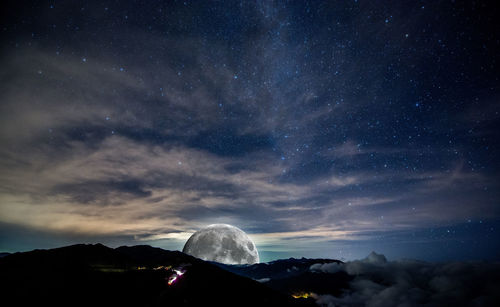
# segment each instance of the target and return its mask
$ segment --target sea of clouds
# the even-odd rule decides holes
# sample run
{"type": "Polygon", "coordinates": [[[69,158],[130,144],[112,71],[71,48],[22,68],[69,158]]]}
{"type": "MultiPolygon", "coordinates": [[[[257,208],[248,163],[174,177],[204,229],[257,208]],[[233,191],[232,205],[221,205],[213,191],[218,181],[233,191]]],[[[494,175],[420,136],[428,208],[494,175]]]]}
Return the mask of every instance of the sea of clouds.
{"type": "Polygon", "coordinates": [[[310,268],[311,272],[326,273],[345,272],[353,277],[349,289],[346,289],[340,297],[329,295],[315,295],[316,302],[321,306],[368,306],[372,307],[413,306],[500,306],[500,262],[462,262],[432,263],[413,260],[387,261],[385,256],[372,252],[369,256],[361,260],[350,261],[342,264],[332,263],[320,264],[313,264],[310,268]]]}

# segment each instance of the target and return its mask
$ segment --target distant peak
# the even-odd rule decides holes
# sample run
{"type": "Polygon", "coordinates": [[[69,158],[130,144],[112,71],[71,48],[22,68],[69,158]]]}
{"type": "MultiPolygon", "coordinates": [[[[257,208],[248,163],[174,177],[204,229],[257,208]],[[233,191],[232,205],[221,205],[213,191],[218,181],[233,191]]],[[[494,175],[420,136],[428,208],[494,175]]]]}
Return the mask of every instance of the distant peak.
{"type": "Polygon", "coordinates": [[[387,263],[387,260],[385,256],[381,254],[378,254],[373,251],[365,258],[365,260],[366,262],[376,264],[380,264],[387,263]]]}

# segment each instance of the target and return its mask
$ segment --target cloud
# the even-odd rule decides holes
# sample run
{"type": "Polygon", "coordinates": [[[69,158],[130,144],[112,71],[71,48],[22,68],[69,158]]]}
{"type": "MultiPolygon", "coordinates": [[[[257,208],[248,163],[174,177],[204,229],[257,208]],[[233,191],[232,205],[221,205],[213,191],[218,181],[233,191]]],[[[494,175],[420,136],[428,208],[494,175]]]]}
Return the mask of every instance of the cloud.
{"type": "MultiPolygon", "coordinates": [[[[311,48],[296,35],[294,10],[274,8],[272,4],[249,5],[239,20],[251,30],[236,40],[244,43],[237,53],[227,47],[227,37],[186,30],[181,18],[175,18],[151,31],[125,23],[110,23],[100,6],[88,6],[95,20],[56,44],[46,41],[34,45],[31,30],[2,52],[0,76],[9,82],[0,83],[0,221],[38,230],[95,235],[118,235],[140,240],[179,240],[206,224],[221,222],[236,224],[250,233],[266,248],[290,248],[292,240],[303,249],[310,242],[369,239],[376,233],[417,229],[443,224],[447,225],[482,216],[500,217],[496,199],[484,189],[495,191],[499,182],[482,170],[473,172],[454,162],[439,148],[404,147],[378,138],[405,125],[386,119],[400,114],[389,112],[382,101],[400,101],[407,98],[383,85],[389,60],[382,57],[358,57],[347,48],[334,47],[329,55],[336,63],[329,73],[321,62],[311,60],[323,47],[311,48]],[[105,21],[108,26],[104,32],[98,25],[105,21]],[[95,42],[87,40],[99,32],[95,42]]],[[[34,22],[43,22],[40,31],[47,29],[45,20],[59,19],[53,10],[37,12],[34,22]]],[[[334,38],[322,28],[307,34],[310,42],[334,38]]],[[[371,48],[388,48],[374,35],[368,35],[371,48]]],[[[382,26],[364,30],[386,33],[390,28],[382,26]]],[[[67,11],[82,10],[66,2],[67,11]]],[[[333,6],[323,8],[336,14],[333,6]]],[[[339,47],[348,42],[339,38],[339,47]]],[[[153,14],[157,8],[147,7],[153,14]]],[[[365,28],[366,23],[355,22],[365,28]]]]}
{"type": "MultiPolygon", "coordinates": [[[[1,221],[45,230],[94,235],[128,235],[132,238],[147,238],[151,240],[184,240],[175,233],[191,233],[206,224],[217,222],[233,223],[251,233],[260,248],[277,250],[290,247],[290,240],[294,240],[297,249],[315,242],[342,240],[367,240],[374,234],[383,231],[407,230],[440,219],[432,213],[443,207],[419,207],[413,215],[408,215],[408,208],[398,205],[409,198],[404,195],[381,195],[360,193],[354,197],[350,191],[360,185],[378,184],[378,178],[365,172],[354,172],[342,177],[333,175],[305,183],[279,181],[283,169],[274,163],[272,153],[254,152],[236,158],[218,155],[208,151],[178,144],[153,144],[118,135],[108,135],[98,143],[88,146],[85,142],[68,139],[63,153],[59,152],[57,160],[50,156],[51,150],[41,148],[38,155],[10,152],[11,160],[3,160],[3,175],[0,179],[3,191],[0,197],[1,221]],[[382,223],[371,216],[382,210],[385,219],[392,223],[382,223]]],[[[421,184],[428,184],[424,177],[421,184]]]]}
{"type": "Polygon", "coordinates": [[[310,269],[313,273],[314,272],[335,273],[341,271],[343,271],[343,267],[341,264],[337,263],[333,262],[335,263],[319,263],[311,265],[310,269]]]}
{"type": "Polygon", "coordinates": [[[170,232],[172,233],[162,234],[158,234],[143,236],[137,236],[135,239],[139,241],[152,241],[156,240],[173,239],[179,240],[184,242],[188,240],[191,236],[194,233],[186,232],[170,232]]]}
{"type": "Polygon", "coordinates": [[[500,300],[500,295],[497,290],[500,285],[497,277],[500,272],[500,264],[484,262],[465,262],[431,263],[411,260],[387,261],[385,256],[372,252],[366,259],[351,261],[341,264],[314,264],[309,268],[313,272],[330,273],[345,272],[353,278],[348,289],[339,297],[328,294],[315,295],[317,304],[321,306],[366,306],[370,307],[383,306],[414,306],[418,305],[433,306],[451,305],[456,306],[492,306],[500,300]]]}

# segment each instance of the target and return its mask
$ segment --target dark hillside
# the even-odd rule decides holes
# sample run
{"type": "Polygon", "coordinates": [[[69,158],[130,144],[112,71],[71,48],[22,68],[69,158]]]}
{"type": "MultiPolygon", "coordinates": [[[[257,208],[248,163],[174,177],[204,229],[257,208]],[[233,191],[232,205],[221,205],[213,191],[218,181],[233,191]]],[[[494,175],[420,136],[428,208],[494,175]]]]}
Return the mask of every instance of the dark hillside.
{"type": "Polygon", "coordinates": [[[236,275],[211,264],[181,253],[145,246],[123,247],[112,249],[99,244],[95,245],[76,245],[48,250],[37,250],[30,252],[13,254],[0,259],[0,270],[2,278],[0,284],[4,300],[8,301],[10,306],[234,306],[303,306],[312,302],[295,300],[251,279],[236,275]],[[171,285],[167,283],[175,277],[171,285]]]}

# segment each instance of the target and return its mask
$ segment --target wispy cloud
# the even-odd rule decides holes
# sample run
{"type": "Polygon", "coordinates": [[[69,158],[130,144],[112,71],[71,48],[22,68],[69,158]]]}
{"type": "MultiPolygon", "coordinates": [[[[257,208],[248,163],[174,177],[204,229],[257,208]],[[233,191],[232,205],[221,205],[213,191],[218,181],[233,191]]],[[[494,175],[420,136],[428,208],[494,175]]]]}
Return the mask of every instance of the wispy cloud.
{"type": "MultiPolygon", "coordinates": [[[[397,91],[382,92],[388,59],[377,55],[371,66],[341,45],[327,50],[319,46],[308,48],[287,24],[294,19],[293,11],[277,11],[272,4],[260,4],[251,8],[252,43],[236,51],[227,49],[226,39],[207,40],[199,33],[162,35],[125,25],[125,33],[102,34],[106,44],[91,44],[71,41],[65,47],[32,43],[20,38],[16,49],[2,52],[0,76],[5,80],[0,86],[0,221],[32,229],[96,236],[126,236],[138,241],[167,240],[181,241],[204,225],[219,222],[237,224],[265,246],[283,246],[290,242],[350,240],[368,239],[376,232],[415,229],[431,225],[456,222],[484,215],[499,217],[494,191],[499,183],[484,169],[472,171],[463,165],[464,157],[450,158],[445,149],[432,147],[418,148],[423,143],[401,145],[397,131],[401,125],[410,125],[408,137],[424,137],[427,130],[403,122],[378,102],[402,100],[408,98],[397,91]],[[331,58],[334,64],[327,73],[323,62],[309,60],[313,53],[331,58]],[[123,45],[141,50],[130,54],[115,52],[123,45]],[[268,31],[280,27],[279,33],[268,31]]],[[[321,41],[332,34],[319,32],[310,34],[310,40],[321,41]]],[[[372,32],[386,35],[389,28],[382,24],[372,32]]],[[[478,120],[479,115],[471,111],[466,121],[478,120]]]]}

